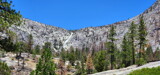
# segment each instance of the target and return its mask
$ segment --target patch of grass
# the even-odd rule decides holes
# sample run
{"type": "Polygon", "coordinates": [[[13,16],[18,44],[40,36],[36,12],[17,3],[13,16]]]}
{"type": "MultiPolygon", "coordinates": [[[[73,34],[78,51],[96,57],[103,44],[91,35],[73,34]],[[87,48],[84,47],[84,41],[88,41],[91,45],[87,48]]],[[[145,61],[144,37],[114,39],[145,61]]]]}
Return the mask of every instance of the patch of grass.
{"type": "Polygon", "coordinates": [[[160,65],[159,67],[149,68],[145,68],[138,70],[136,70],[130,73],[129,75],[160,75],[160,65]]]}

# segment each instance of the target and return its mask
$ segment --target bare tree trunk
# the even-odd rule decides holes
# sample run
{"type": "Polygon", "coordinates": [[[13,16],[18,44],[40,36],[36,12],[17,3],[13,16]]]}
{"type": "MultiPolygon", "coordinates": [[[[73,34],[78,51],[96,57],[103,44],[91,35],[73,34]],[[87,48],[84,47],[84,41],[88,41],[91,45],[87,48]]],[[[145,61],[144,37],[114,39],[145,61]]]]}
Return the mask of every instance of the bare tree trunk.
{"type": "Polygon", "coordinates": [[[18,58],[18,67],[19,65],[19,56],[18,58]]]}
{"type": "Polygon", "coordinates": [[[28,53],[28,59],[30,57],[30,53],[28,53]]]}

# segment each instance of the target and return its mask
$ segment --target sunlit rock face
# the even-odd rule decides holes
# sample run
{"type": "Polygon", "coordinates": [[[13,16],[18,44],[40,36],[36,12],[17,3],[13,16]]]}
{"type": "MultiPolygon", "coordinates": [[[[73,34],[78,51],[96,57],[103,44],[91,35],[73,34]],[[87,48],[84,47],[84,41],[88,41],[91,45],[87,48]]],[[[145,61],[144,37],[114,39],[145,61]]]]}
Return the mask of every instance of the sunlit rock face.
{"type": "Polygon", "coordinates": [[[159,48],[160,40],[160,1],[158,0],[148,9],[143,13],[137,16],[132,18],[125,21],[118,22],[110,25],[107,25],[99,27],[90,27],[78,30],[71,31],[56,27],[47,25],[37,22],[28,19],[24,19],[25,21],[25,23],[20,26],[12,26],[10,29],[15,32],[17,33],[19,42],[20,41],[26,41],[27,43],[28,38],[27,38],[29,34],[32,34],[34,42],[34,46],[36,45],[40,45],[40,46],[44,45],[45,42],[50,42],[52,43],[52,47],[56,46],[58,50],[60,47],[60,42],[64,43],[63,44],[63,46],[66,50],[70,48],[70,46],[74,46],[72,47],[76,48],[88,47],[91,51],[94,48],[98,50],[100,47],[104,46],[104,44],[107,40],[108,42],[107,36],[109,32],[110,26],[113,25],[116,27],[116,31],[117,35],[114,37],[118,40],[115,42],[118,48],[120,49],[121,44],[123,37],[128,31],[129,26],[130,26],[132,21],[134,21],[137,25],[139,22],[139,17],[143,15],[145,23],[146,23],[148,35],[147,38],[148,42],[153,48],[154,51],[158,46],[159,48]]]}

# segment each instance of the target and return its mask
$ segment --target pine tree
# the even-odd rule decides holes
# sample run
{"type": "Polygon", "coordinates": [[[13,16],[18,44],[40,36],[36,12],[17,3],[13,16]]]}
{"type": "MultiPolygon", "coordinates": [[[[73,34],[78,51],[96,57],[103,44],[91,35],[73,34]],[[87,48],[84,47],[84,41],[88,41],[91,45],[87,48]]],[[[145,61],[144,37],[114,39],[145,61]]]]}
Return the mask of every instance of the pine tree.
{"type": "Polygon", "coordinates": [[[132,58],[131,53],[132,55],[130,44],[128,40],[127,41],[126,36],[124,36],[122,44],[121,48],[122,46],[122,64],[126,67],[131,65],[131,56],[132,58]]]}
{"type": "Polygon", "coordinates": [[[70,60],[71,65],[74,66],[74,63],[76,59],[74,53],[70,53],[67,55],[69,62],[70,60]]]}
{"type": "Polygon", "coordinates": [[[63,47],[60,54],[61,59],[65,62],[67,58],[67,53],[64,49],[63,47]]]}
{"type": "Polygon", "coordinates": [[[6,51],[15,51],[16,49],[15,50],[15,45],[11,39],[11,37],[7,37],[9,38],[6,38],[2,40],[0,38],[0,48],[5,50],[6,51]]]}
{"type": "Polygon", "coordinates": [[[138,36],[139,42],[139,51],[140,49],[139,54],[139,58],[145,58],[141,55],[143,55],[146,43],[147,39],[146,41],[147,31],[144,20],[143,21],[143,17],[144,16],[140,17],[140,21],[139,30],[138,29],[139,33],[138,35],[139,37],[138,36]]]}
{"type": "Polygon", "coordinates": [[[106,51],[100,51],[96,53],[94,57],[94,66],[97,71],[100,72],[105,70],[105,66],[109,66],[105,64],[107,63],[106,59],[106,51]]]}
{"type": "Polygon", "coordinates": [[[68,59],[70,62],[72,66],[73,66],[76,59],[75,54],[74,48],[71,46],[70,49],[70,54],[69,52],[67,56],[68,58],[68,59]]]}
{"type": "Polygon", "coordinates": [[[21,23],[21,19],[22,15],[21,17],[20,12],[15,11],[17,10],[12,9],[13,4],[12,6],[12,1],[8,2],[6,1],[0,0],[0,33],[1,31],[5,31],[12,25],[20,25],[21,23]]]}
{"type": "Polygon", "coordinates": [[[80,64],[81,63],[77,62],[76,63],[75,69],[80,69],[80,64]]]}
{"type": "Polygon", "coordinates": [[[87,75],[86,70],[84,68],[84,62],[81,62],[81,67],[77,70],[79,71],[76,71],[75,75],[87,75]]]}
{"type": "Polygon", "coordinates": [[[146,59],[148,62],[153,61],[153,53],[152,46],[149,46],[146,51],[146,59]]]}
{"type": "Polygon", "coordinates": [[[53,44],[55,49],[57,50],[58,49],[57,46],[57,39],[54,40],[54,44],[53,44]]]}
{"type": "Polygon", "coordinates": [[[158,47],[154,53],[154,59],[155,61],[160,60],[160,51],[158,47]]]}
{"type": "Polygon", "coordinates": [[[35,47],[35,52],[36,54],[40,54],[40,47],[41,46],[37,45],[35,47]]]}
{"type": "Polygon", "coordinates": [[[109,41],[109,46],[108,50],[109,48],[110,57],[111,69],[115,68],[114,67],[115,59],[115,54],[114,56],[115,51],[115,47],[116,48],[114,43],[115,41],[114,35],[115,37],[116,34],[115,29],[116,28],[112,25],[110,29],[109,38],[108,37],[109,41]]]}
{"type": "Polygon", "coordinates": [[[40,59],[39,60],[38,64],[36,66],[36,70],[31,72],[31,75],[56,75],[55,72],[55,65],[52,59],[52,53],[50,49],[49,48],[45,48],[45,49],[40,59]]]}
{"type": "Polygon", "coordinates": [[[126,65],[127,63],[126,59],[128,54],[126,54],[127,50],[127,45],[126,47],[127,43],[126,36],[124,36],[122,44],[122,64],[126,66],[125,67],[128,67],[126,65]]]}
{"type": "Polygon", "coordinates": [[[28,50],[27,48],[28,52],[28,56],[29,58],[29,53],[33,52],[32,51],[33,41],[33,36],[30,34],[28,37],[28,50]]]}
{"type": "Polygon", "coordinates": [[[21,57],[22,59],[21,54],[24,50],[25,52],[25,44],[22,42],[16,42],[15,46],[16,52],[16,57],[18,60],[18,67],[19,65],[19,61],[21,57]]]}
{"type": "Polygon", "coordinates": [[[75,52],[76,58],[76,60],[81,60],[81,53],[79,49],[77,47],[75,52]]]}
{"type": "Polygon", "coordinates": [[[59,43],[59,48],[62,49],[63,48],[63,44],[61,40],[59,43]]]}
{"type": "Polygon", "coordinates": [[[129,30],[129,41],[132,43],[130,43],[132,51],[132,64],[135,64],[135,43],[134,45],[136,36],[137,32],[136,34],[136,28],[137,28],[135,23],[133,22],[132,22],[130,27],[129,30]]]}
{"type": "Polygon", "coordinates": [[[13,40],[15,36],[15,33],[14,33],[8,29],[11,25],[20,25],[22,21],[21,17],[22,18],[22,16],[20,14],[20,12],[18,12],[12,8],[13,4],[12,6],[12,1],[8,2],[9,1],[0,0],[0,32],[3,32],[1,33],[5,32],[5,35],[6,33],[9,37],[2,40],[2,37],[0,37],[0,46],[5,50],[9,51],[13,51],[14,49],[13,40]]]}
{"type": "Polygon", "coordinates": [[[43,49],[50,49],[51,51],[51,43],[50,42],[46,42],[44,46],[43,45],[43,49]]]}

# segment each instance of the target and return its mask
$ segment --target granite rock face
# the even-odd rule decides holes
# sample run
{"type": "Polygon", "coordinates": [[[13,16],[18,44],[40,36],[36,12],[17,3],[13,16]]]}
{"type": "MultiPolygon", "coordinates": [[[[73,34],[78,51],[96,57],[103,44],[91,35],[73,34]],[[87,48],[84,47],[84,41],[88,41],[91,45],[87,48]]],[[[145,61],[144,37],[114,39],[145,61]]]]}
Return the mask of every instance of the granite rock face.
{"type": "Polygon", "coordinates": [[[64,48],[69,49],[71,45],[72,46],[75,48],[79,48],[86,47],[92,48],[94,47],[98,48],[99,45],[102,44],[108,40],[107,37],[111,25],[113,25],[116,27],[116,31],[117,35],[114,37],[117,39],[116,44],[118,47],[119,48],[122,41],[123,37],[128,31],[129,26],[130,26],[132,21],[134,21],[137,25],[139,22],[139,17],[143,15],[145,23],[146,23],[148,35],[147,37],[148,41],[148,45],[149,43],[153,48],[154,51],[157,47],[160,47],[160,0],[157,0],[151,7],[141,14],[137,16],[130,19],[112,24],[99,27],[91,27],[85,28],[78,30],[71,31],[56,27],[47,25],[33,21],[28,19],[24,19],[26,23],[20,26],[12,26],[10,29],[15,32],[17,33],[19,42],[20,41],[26,41],[27,43],[28,38],[27,38],[29,34],[32,34],[34,42],[34,46],[36,45],[40,45],[40,46],[44,45],[45,42],[51,42],[52,44],[52,46],[56,46],[58,49],[61,41],[62,42],[64,48]]]}

